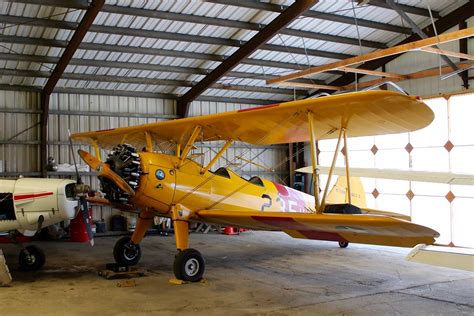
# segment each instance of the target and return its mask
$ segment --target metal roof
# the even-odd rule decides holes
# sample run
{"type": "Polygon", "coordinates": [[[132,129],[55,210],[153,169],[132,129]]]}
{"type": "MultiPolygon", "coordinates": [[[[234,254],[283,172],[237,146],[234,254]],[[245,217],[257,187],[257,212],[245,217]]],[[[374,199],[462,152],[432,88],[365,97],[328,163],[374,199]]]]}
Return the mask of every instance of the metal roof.
{"type": "MultiPolygon", "coordinates": [[[[180,96],[189,89],[278,15],[278,5],[290,6],[293,1],[153,1],[109,0],[98,15],[57,85],[61,91],[82,91],[87,93],[94,89],[118,91],[123,94],[147,92],[167,97],[180,96]]],[[[215,99],[228,98],[245,99],[249,102],[260,103],[305,97],[309,91],[266,86],[265,79],[311,66],[319,65],[382,48],[411,34],[409,27],[394,10],[387,8],[384,1],[372,0],[360,6],[357,2],[320,0],[312,9],[292,23],[223,77],[202,95],[215,99]]],[[[42,89],[88,6],[88,0],[21,0],[0,3],[0,87],[26,86],[42,89]]],[[[426,5],[429,5],[435,20],[467,2],[435,0],[426,1],[401,0],[397,1],[417,24],[423,27],[431,23],[426,5]]],[[[336,72],[315,75],[311,80],[318,83],[327,83],[339,77],[336,72]]]]}

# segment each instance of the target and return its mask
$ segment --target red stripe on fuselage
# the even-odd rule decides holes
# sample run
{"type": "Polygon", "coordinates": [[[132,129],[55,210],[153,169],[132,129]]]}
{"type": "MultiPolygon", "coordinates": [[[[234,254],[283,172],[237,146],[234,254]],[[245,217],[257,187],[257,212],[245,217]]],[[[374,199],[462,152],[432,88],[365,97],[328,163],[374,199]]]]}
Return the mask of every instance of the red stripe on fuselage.
{"type": "Polygon", "coordinates": [[[28,199],[37,198],[53,195],[53,192],[44,192],[40,193],[32,193],[17,195],[13,196],[15,201],[28,199]]]}

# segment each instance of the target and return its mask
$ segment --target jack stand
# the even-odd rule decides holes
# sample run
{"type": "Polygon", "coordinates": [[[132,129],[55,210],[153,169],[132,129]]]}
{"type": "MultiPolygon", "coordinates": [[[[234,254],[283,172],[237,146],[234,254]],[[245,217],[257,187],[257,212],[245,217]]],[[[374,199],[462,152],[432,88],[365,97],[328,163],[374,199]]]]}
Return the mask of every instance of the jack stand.
{"type": "Polygon", "coordinates": [[[120,265],[115,263],[106,264],[106,270],[99,270],[98,274],[108,280],[112,279],[127,278],[137,277],[141,277],[146,275],[146,271],[142,268],[128,266],[124,265],[120,265]]]}
{"type": "Polygon", "coordinates": [[[0,287],[5,287],[10,286],[11,281],[12,283],[12,278],[5,260],[2,250],[0,248],[0,287]]]}

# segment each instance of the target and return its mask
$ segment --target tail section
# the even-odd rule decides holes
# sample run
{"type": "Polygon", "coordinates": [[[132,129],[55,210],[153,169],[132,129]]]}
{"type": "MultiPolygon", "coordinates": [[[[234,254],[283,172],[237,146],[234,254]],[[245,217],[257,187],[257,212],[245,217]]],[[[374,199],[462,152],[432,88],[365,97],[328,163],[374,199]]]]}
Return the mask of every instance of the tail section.
{"type": "MultiPolygon", "coordinates": [[[[326,201],[329,204],[345,204],[349,202],[348,194],[347,189],[347,178],[344,176],[339,176],[336,183],[332,189],[327,196],[326,201]]],[[[361,180],[357,177],[351,177],[351,204],[358,207],[362,209],[367,207],[365,193],[361,180]]]]}
{"type": "MultiPolygon", "coordinates": [[[[376,210],[367,208],[365,192],[363,185],[359,177],[351,177],[351,204],[361,209],[362,214],[381,215],[388,216],[404,220],[411,221],[411,217],[405,215],[393,212],[376,210]]],[[[338,180],[326,198],[326,202],[329,204],[345,204],[349,202],[347,188],[347,181],[345,176],[339,176],[338,180]]]]}

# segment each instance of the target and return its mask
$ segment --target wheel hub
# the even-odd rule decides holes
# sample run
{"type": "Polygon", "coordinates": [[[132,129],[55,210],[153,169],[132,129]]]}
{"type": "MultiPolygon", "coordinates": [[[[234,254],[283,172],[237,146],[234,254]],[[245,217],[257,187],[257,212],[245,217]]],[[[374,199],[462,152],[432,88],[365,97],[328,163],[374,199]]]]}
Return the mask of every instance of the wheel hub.
{"type": "Polygon", "coordinates": [[[199,269],[199,263],[197,259],[193,258],[192,258],[188,260],[185,265],[185,271],[187,275],[192,276],[196,275],[198,273],[199,269]]]}
{"type": "Polygon", "coordinates": [[[124,256],[127,260],[131,260],[135,259],[138,254],[137,247],[131,244],[129,244],[124,246],[124,256]]]}

